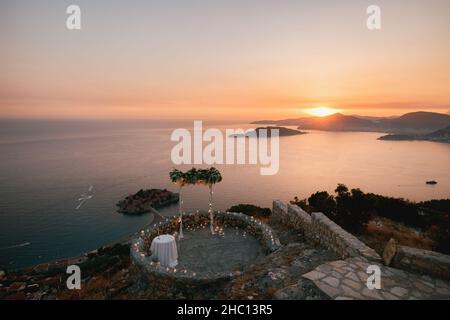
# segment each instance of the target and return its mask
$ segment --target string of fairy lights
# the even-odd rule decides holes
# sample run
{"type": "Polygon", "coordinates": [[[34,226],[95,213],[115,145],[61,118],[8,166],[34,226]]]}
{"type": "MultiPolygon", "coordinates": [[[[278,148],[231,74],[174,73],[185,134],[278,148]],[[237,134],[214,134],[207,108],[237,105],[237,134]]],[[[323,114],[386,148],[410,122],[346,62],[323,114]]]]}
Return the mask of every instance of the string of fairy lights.
{"type": "MultiPolygon", "coordinates": [[[[225,231],[226,223],[224,218],[222,226],[214,223],[213,198],[213,185],[223,180],[221,174],[216,168],[212,167],[208,169],[199,169],[193,168],[187,172],[183,172],[177,169],[172,170],[169,174],[171,181],[178,185],[179,189],[179,211],[178,216],[173,215],[172,219],[166,218],[158,223],[153,224],[153,229],[141,230],[139,240],[133,244],[132,248],[145,261],[150,258],[145,252],[144,244],[147,239],[149,243],[156,236],[160,236],[160,230],[172,229],[174,224],[178,224],[175,229],[179,232],[173,232],[173,236],[180,241],[184,239],[183,224],[183,218],[184,214],[183,210],[182,187],[186,185],[207,185],[209,188],[209,199],[208,210],[209,222],[201,219],[198,221],[192,220],[197,223],[188,223],[185,227],[186,231],[194,232],[206,228],[209,224],[211,234],[217,236],[225,238],[225,231]]],[[[224,217],[235,217],[244,220],[248,226],[255,226],[262,231],[263,240],[270,242],[273,247],[275,242],[272,230],[265,224],[253,217],[249,217],[241,213],[232,213],[226,212],[224,217]]],[[[190,271],[185,267],[180,269],[164,266],[158,261],[149,261],[148,265],[153,268],[159,271],[164,271],[168,273],[184,275],[194,277],[198,276],[196,271],[190,271]]],[[[247,237],[247,231],[244,230],[242,234],[243,239],[247,237]]],[[[235,230],[239,230],[239,226],[235,226],[235,230]]],[[[200,214],[198,209],[195,214],[200,214]]],[[[217,214],[222,214],[218,210],[217,214]]]]}
{"type": "Polygon", "coordinates": [[[171,181],[176,184],[179,188],[179,208],[180,224],[178,238],[181,239],[184,237],[183,232],[183,222],[182,220],[183,214],[182,203],[183,205],[182,194],[182,187],[186,185],[207,185],[209,188],[209,202],[208,211],[210,219],[210,228],[211,234],[215,234],[214,225],[214,217],[212,200],[213,194],[213,185],[222,181],[222,176],[219,170],[214,167],[206,169],[199,169],[193,168],[185,172],[183,172],[177,169],[173,169],[169,174],[171,181]]]}
{"type": "MultiPolygon", "coordinates": [[[[175,215],[171,217],[173,219],[166,218],[158,223],[153,224],[153,228],[140,231],[140,236],[138,241],[133,244],[132,249],[141,256],[142,259],[149,260],[147,262],[149,266],[157,271],[172,274],[177,274],[181,276],[193,277],[197,277],[198,273],[194,270],[190,270],[185,266],[181,268],[162,266],[160,262],[151,260],[149,256],[145,253],[145,249],[143,245],[146,240],[150,241],[156,236],[160,234],[160,229],[165,230],[173,224],[178,224],[177,229],[182,222],[182,218],[175,215]]],[[[248,226],[256,226],[262,233],[263,239],[273,246],[276,244],[272,230],[269,226],[253,217],[249,217],[241,213],[235,213],[225,212],[224,214],[229,217],[234,217],[245,220],[248,226]]],[[[191,223],[187,224],[185,228],[186,231],[193,232],[207,228],[211,224],[207,221],[200,219],[198,223],[195,224],[191,223]]],[[[225,220],[222,225],[214,225],[214,235],[225,238],[225,228],[228,228],[225,220]]],[[[241,237],[246,238],[248,232],[244,230],[241,237]]],[[[192,217],[196,214],[200,214],[199,210],[194,214],[189,215],[192,217]]],[[[236,231],[240,229],[238,226],[235,226],[236,231]]],[[[177,233],[176,230],[173,235],[176,237],[177,233]]],[[[216,212],[221,215],[221,210],[216,212]]],[[[195,222],[195,219],[190,220],[195,222]]],[[[210,213],[208,209],[208,214],[210,213]]]]}

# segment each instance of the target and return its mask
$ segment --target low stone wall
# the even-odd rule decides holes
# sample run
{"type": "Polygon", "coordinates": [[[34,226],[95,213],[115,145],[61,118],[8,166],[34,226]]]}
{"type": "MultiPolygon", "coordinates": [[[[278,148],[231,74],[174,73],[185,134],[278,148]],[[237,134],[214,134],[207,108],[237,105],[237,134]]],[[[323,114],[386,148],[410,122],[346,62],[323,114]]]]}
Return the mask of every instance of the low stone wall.
{"type": "Polygon", "coordinates": [[[376,252],[376,251],[366,245],[353,235],[343,229],[338,225],[332,221],[322,213],[312,213],[312,224],[311,229],[314,235],[318,235],[319,242],[329,247],[344,258],[362,256],[368,260],[381,262],[381,257],[376,252]]]}
{"type": "Polygon", "coordinates": [[[289,204],[287,205],[276,199],[273,203],[272,217],[280,222],[289,226],[297,230],[303,234],[310,233],[311,220],[312,220],[310,215],[298,206],[289,204]]]}
{"type": "Polygon", "coordinates": [[[313,213],[310,215],[299,207],[291,204],[286,205],[276,199],[273,203],[273,218],[277,219],[302,233],[308,241],[320,244],[330,249],[343,258],[356,257],[361,256],[372,261],[381,262],[381,257],[371,248],[365,245],[364,243],[332,221],[322,213],[313,213]]]}
{"type": "Polygon", "coordinates": [[[396,268],[413,271],[435,276],[444,279],[450,280],[450,256],[432,251],[409,247],[405,246],[397,245],[393,239],[391,239],[386,247],[384,257],[385,264],[396,268]],[[387,260],[387,252],[391,256],[387,260]]]}
{"type": "MultiPolygon", "coordinates": [[[[168,290],[182,292],[184,296],[188,295],[191,289],[197,286],[214,288],[230,280],[235,276],[242,273],[225,272],[217,273],[198,274],[192,271],[163,267],[159,263],[152,261],[151,257],[148,255],[151,242],[158,234],[172,234],[179,230],[179,216],[159,224],[156,228],[146,230],[142,230],[138,236],[132,240],[131,251],[131,259],[135,268],[139,271],[141,284],[152,284],[146,288],[151,287],[157,291],[168,290]]],[[[215,226],[237,228],[244,230],[255,237],[261,244],[262,247],[267,254],[276,250],[280,247],[280,243],[278,239],[267,225],[253,218],[241,213],[229,213],[219,212],[214,215],[215,226]]],[[[209,225],[209,213],[201,212],[183,215],[183,225],[186,229],[209,225]]]]}
{"type": "Polygon", "coordinates": [[[272,213],[272,219],[274,219],[283,222],[283,220],[287,214],[287,207],[282,201],[278,200],[274,200],[273,202],[272,213]]]}

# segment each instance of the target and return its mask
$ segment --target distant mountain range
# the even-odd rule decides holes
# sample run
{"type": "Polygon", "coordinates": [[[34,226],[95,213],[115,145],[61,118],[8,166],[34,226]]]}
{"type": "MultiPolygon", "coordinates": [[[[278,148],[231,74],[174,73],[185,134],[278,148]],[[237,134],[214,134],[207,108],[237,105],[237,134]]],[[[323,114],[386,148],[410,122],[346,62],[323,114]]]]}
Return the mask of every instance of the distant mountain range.
{"type": "Polygon", "coordinates": [[[382,140],[389,140],[396,141],[413,140],[430,141],[445,142],[450,143],[450,126],[443,129],[438,130],[431,133],[419,135],[394,134],[391,134],[383,136],[378,139],[382,140]]]}
{"type": "Polygon", "coordinates": [[[420,112],[408,113],[398,117],[368,117],[352,115],[346,115],[339,113],[323,117],[306,117],[290,119],[276,120],[265,120],[252,122],[252,124],[267,124],[279,126],[296,126],[300,129],[331,131],[368,131],[409,134],[427,134],[450,126],[450,115],[439,113],[418,111],[420,112]]]}

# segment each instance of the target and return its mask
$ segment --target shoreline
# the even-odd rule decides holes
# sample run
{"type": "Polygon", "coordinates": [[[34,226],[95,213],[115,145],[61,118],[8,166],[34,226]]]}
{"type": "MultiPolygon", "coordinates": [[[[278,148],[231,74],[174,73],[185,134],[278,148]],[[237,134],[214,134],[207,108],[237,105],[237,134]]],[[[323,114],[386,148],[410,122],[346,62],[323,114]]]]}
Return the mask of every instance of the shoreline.
{"type": "Polygon", "coordinates": [[[161,215],[156,209],[152,208],[152,212],[146,214],[151,214],[153,217],[151,222],[141,227],[136,231],[126,236],[98,247],[95,249],[81,253],[75,256],[71,256],[48,260],[43,262],[28,265],[23,267],[9,269],[7,268],[0,269],[3,271],[14,274],[19,273],[33,271],[36,269],[41,270],[46,266],[49,267],[54,265],[59,266],[62,264],[70,265],[71,264],[77,264],[69,262],[76,262],[80,263],[80,261],[85,262],[89,254],[96,254],[99,250],[112,248],[117,245],[129,245],[132,239],[140,230],[145,229],[152,228],[154,224],[164,220],[164,216],[161,215]]]}

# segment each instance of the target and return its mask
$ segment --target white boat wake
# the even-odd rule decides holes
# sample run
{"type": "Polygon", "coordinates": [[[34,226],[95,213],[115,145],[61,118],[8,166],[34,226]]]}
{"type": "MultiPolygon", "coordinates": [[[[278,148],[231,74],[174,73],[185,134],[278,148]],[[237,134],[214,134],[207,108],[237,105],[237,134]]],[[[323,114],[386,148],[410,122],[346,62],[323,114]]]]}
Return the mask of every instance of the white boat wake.
{"type": "Polygon", "coordinates": [[[75,210],[79,210],[86,201],[92,198],[93,198],[93,196],[92,192],[94,187],[91,185],[88,189],[87,193],[81,194],[79,200],[78,198],[79,203],[75,209],[75,210]]]}
{"type": "Polygon", "coordinates": [[[25,242],[20,244],[19,244],[6,247],[0,248],[0,250],[4,250],[17,248],[24,247],[32,244],[30,243],[32,242],[25,242]]]}

